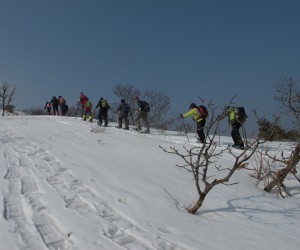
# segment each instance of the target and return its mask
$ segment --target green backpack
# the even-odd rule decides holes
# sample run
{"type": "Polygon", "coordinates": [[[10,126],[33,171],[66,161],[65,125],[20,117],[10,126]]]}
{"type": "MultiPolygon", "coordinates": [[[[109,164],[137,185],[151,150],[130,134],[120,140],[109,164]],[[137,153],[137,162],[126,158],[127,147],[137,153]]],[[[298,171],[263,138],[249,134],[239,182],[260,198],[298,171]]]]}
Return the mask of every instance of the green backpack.
{"type": "Polygon", "coordinates": [[[101,103],[102,108],[106,108],[109,109],[110,107],[106,99],[103,99],[101,103]]]}
{"type": "Polygon", "coordinates": [[[86,107],[89,108],[93,107],[92,106],[92,103],[89,101],[86,102],[86,107]]]}

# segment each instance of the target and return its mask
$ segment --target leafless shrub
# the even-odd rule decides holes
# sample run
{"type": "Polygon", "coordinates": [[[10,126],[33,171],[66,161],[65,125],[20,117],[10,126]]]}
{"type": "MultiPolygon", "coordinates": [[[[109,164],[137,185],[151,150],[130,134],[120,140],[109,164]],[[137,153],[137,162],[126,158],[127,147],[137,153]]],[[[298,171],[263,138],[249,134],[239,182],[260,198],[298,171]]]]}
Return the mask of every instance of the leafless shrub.
{"type": "Polygon", "coordinates": [[[198,196],[191,206],[186,208],[189,213],[195,214],[202,205],[209,192],[216,186],[220,184],[229,185],[233,185],[238,183],[230,183],[230,179],[237,170],[247,169],[248,161],[256,150],[259,144],[259,138],[253,139],[247,141],[245,150],[237,151],[227,147],[219,147],[215,141],[216,137],[218,134],[220,121],[226,117],[226,104],[223,108],[221,114],[217,114],[214,106],[212,102],[211,102],[206,105],[210,114],[209,119],[205,128],[206,132],[207,143],[197,146],[189,148],[183,145],[183,149],[179,149],[174,146],[167,149],[160,147],[166,153],[177,155],[183,162],[183,163],[177,165],[177,167],[184,169],[193,175],[194,183],[198,196]],[[235,159],[231,167],[220,165],[218,160],[225,152],[229,152],[235,159]]]}
{"type": "Polygon", "coordinates": [[[272,155],[268,152],[265,153],[268,158],[271,159],[273,164],[278,163],[276,164],[280,164],[272,174],[271,179],[264,189],[266,192],[270,192],[272,189],[276,189],[278,194],[279,194],[284,198],[286,194],[290,195],[287,189],[283,183],[286,178],[288,174],[292,174],[299,180],[296,175],[297,171],[296,169],[298,162],[299,164],[300,156],[300,144],[297,144],[288,157],[284,157],[284,152],[281,152],[280,156],[274,156],[272,155]]]}
{"type": "Polygon", "coordinates": [[[28,110],[27,109],[27,113],[31,115],[45,115],[45,111],[41,108],[32,108],[28,110]]]}
{"type": "Polygon", "coordinates": [[[10,106],[14,96],[16,92],[16,84],[15,86],[11,86],[8,82],[2,82],[0,88],[0,100],[2,111],[2,116],[6,115],[5,114],[5,110],[10,106]]]}
{"type": "MultiPolygon", "coordinates": [[[[289,174],[293,174],[297,179],[300,182],[296,174],[298,169],[296,169],[300,159],[300,145],[298,142],[291,150],[290,156],[285,157],[283,151],[280,157],[269,154],[267,151],[265,156],[272,160],[273,163],[278,163],[282,165],[276,169],[270,180],[264,189],[266,192],[270,192],[273,189],[277,189],[278,194],[285,198],[285,194],[289,194],[284,184],[283,184],[286,178],[289,174]]],[[[276,91],[276,95],[274,99],[281,103],[285,110],[285,113],[294,119],[299,131],[300,119],[300,94],[299,81],[291,77],[287,74],[283,74],[280,80],[275,87],[276,91]]]]}
{"type": "MultiPolygon", "coordinates": [[[[143,91],[135,87],[131,84],[122,84],[120,83],[113,88],[113,93],[121,99],[124,99],[130,105],[131,109],[129,116],[131,119],[131,123],[134,124],[134,119],[136,107],[136,103],[133,99],[137,96],[139,96],[141,100],[148,102],[151,110],[148,114],[149,124],[150,122],[151,127],[155,128],[162,132],[170,127],[178,118],[178,116],[169,115],[168,113],[170,109],[171,99],[166,93],[158,91],[153,90],[149,90],[143,91]]],[[[111,110],[114,113],[119,104],[113,104],[111,110]]]]}
{"type": "Polygon", "coordinates": [[[281,103],[284,109],[284,113],[294,118],[295,122],[298,126],[299,128],[300,122],[300,91],[299,80],[297,80],[287,74],[282,74],[282,75],[278,83],[275,84],[276,96],[273,98],[280,103],[281,103]]]}

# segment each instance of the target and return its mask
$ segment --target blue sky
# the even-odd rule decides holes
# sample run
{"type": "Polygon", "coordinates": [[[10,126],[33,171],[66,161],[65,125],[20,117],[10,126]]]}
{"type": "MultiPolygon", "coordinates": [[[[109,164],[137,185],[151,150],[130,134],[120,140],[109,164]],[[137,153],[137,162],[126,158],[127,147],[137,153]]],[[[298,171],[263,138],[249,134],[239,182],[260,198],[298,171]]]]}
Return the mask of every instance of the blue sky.
{"type": "MultiPolygon", "coordinates": [[[[300,32],[300,0],[253,0],[249,1],[231,0],[96,0],[0,0],[0,81],[5,81],[18,86],[15,103],[19,109],[41,106],[54,95],[63,95],[71,106],[75,103],[82,90],[95,102],[102,96],[113,102],[119,101],[112,93],[112,87],[119,83],[130,83],[139,88],[166,92],[172,99],[172,110],[175,114],[186,111],[191,102],[198,102],[198,95],[221,106],[237,93],[236,104],[246,107],[249,114],[256,107],[260,113],[270,118],[273,113],[278,113],[280,106],[272,100],[275,94],[275,84],[283,73],[288,73],[296,79],[300,79],[300,32]]],[[[251,113],[248,124],[253,125],[251,113]]]]}

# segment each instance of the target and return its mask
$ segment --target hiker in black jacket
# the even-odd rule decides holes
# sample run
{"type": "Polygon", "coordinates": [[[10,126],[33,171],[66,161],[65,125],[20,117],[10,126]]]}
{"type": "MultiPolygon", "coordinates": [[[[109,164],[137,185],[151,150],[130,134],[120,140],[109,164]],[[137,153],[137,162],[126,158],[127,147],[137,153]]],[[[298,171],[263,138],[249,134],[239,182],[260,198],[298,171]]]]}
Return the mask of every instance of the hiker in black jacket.
{"type": "Polygon", "coordinates": [[[107,100],[102,97],[101,97],[94,110],[96,110],[99,106],[98,119],[99,119],[98,124],[101,125],[102,125],[102,121],[104,120],[104,126],[107,127],[108,125],[108,110],[110,107],[107,101],[107,100]]]}
{"type": "Polygon", "coordinates": [[[123,129],[129,130],[129,121],[128,116],[130,111],[130,107],[128,103],[127,104],[123,98],[121,101],[121,103],[117,109],[117,112],[119,112],[118,117],[118,128],[122,128],[122,121],[124,118],[125,128],[123,129]]]}
{"type": "Polygon", "coordinates": [[[53,96],[50,102],[51,106],[52,104],[53,114],[55,115],[59,115],[59,111],[58,109],[59,103],[58,99],[54,96],[53,96]]]}

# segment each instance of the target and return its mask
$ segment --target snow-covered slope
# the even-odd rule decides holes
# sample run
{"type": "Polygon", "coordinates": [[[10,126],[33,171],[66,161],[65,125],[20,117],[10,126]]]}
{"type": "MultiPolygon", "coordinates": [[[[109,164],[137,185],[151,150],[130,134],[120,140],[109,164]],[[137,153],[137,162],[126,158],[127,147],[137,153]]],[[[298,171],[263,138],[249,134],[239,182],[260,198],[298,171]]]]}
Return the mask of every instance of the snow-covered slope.
{"type": "MultiPolygon", "coordinates": [[[[77,118],[49,116],[5,116],[0,119],[0,183],[1,197],[0,208],[3,215],[0,220],[0,249],[28,249],[32,250],[57,249],[187,249],[298,249],[300,242],[299,238],[300,200],[300,184],[292,177],[286,182],[294,196],[279,200],[274,193],[267,194],[255,184],[255,180],[250,177],[251,172],[240,170],[231,179],[239,185],[216,187],[207,197],[203,206],[195,216],[177,207],[170,193],[185,208],[197,198],[192,175],[175,164],[182,163],[178,157],[164,152],[158,147],[175,146],[179,148],[195,146],[195,135],[190,136],[190,143],[185,136],[177,136],[175,132],[140,134],[131,130],[116,129],[112,123],[109,128],[101,128],[77,118]]],[[[233,157],[225,153],[219,161],[225,166],[232,163],[233,157]]],[[[221,146],[231,142],[231,138],[221,137],[221,146]]]]}

